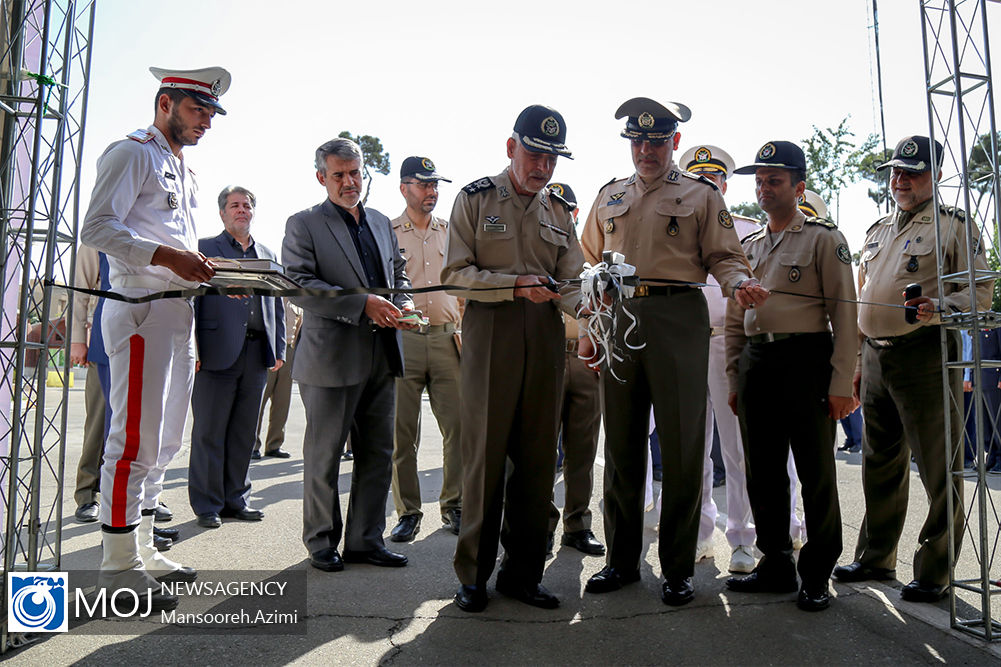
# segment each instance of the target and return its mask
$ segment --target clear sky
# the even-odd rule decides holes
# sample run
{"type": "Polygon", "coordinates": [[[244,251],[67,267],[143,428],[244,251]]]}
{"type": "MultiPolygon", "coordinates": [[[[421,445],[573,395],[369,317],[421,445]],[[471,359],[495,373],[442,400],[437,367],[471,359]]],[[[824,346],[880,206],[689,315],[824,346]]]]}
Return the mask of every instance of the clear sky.
{"type": "MultiPolygon", "coordinates": [[[[218,117],[199,145],[184,150],[201,186],[200,236],[216,235],[222,229],[214,199],[225,184],[241,184],[258,194],[254,236],[279,251],[287,216],[321,201],[326,194],[314,177],[313,150],[343,130],[380,137],[392,158],[392,174],[376,177],[368,204],[395,218],[405,207],[397,187],[399,163],[408,155],[428,155],[453,184],[442,184],[437,213],[446,218],[459,187],[478,178],[500,172],[506,164],[504,143],[520,110],[533,102],[553,106],[564,115],[575,160],[560,160],[553,180],[571,183],[586,215],[600,185],[633,172],[627,141],[618,136],[623,123],[612,116],[621,102],[635,95],[682,102],[693,109],[692,121],[681,125],[681,151],[695,142],[721,145],[740,164],[751,162],[758,147],[772,139],[803,140],[816,127],[836,126],[847,114],[859,140],[879,127],[869,0],[705,0],[701,2],[528,2],[479,3],[449,0],[428,3],[285,0],[98,0],[82,183],[83,202],[89,201],[96,159],[109,143],[151,123],[155,83],[148,66],[194,68],[221,64],[233,74],[233,85],[221,101],[230,114],[218,117]]],[[[928,132],[919,5],[918,0],[884,0],[878,4],[888,145],[905,135],[928,132]]],[[[855,251],[878,214],[862,185],[842,193],[839,223],[855,251]]],[[[730,204],[754,199],[751,177],[734,176],[726,197],[730,204]]],[[[1001,6],[990,4],[991,20],[1001,15],[1001,6]]]]}

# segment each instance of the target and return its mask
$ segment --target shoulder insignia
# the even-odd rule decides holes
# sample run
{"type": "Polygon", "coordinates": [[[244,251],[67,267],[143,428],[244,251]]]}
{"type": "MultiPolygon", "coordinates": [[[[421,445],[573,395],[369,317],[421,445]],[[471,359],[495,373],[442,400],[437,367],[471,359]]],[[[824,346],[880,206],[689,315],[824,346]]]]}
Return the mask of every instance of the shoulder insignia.
{"type": "Polygon", "coordinates": [[[741,245],[747,241],[756,240],[764,236],[766,232],[767,227],[763,227],[760,229],[755,231],[741,239],[740,240],[741,245]]]}
{"type": "Polygon", "coordinates": [[[463,187],[462,190],[470,195],[496,188],[495,183],[488,177],[484,177],[473,182],[463,187]]]}
{"type": "Polygon", "coordinates": [[[680,173],[686,177],[696,181],[701,182],[712,187],[714,190],[719,191],[719,187],[712,181],[704,176],[700,174],[696,174],[684,171],[680,173]]]}
{"type": "Polygon", "coordinates": [[[960,220],[965,220],[966,214],[963,210],[958,208],[943,204],[940,207],[940,213],[951,216],[960,220]]]}
{"type": "Polygon", "coordinates": [[[837,229],[837,225],[833,221],[823,218],[816,217],[812,216],[807,216],[805,220],[807,224],[815,225],[824,227],[832,230],[837,229]]]}
{"type": "Polygon", "coordinates": [[[618,180],[618,179],[614,177],[604,185],[601,187],[603,188],[614,183],[618,180]]]}
{"type": "Polygon", "coordinates": [[[127,135],[127,138],[143,144],[147,143],[154,139],[155,135],[151,132],[145,129],[139,129],[127,135]]]}
{"type": "Polygon", "coordinates": [[[866,234],[867,236],[878,226],[883,223],[892,218],[892,214],[879,219],[875,222],[867,229],[866,234]]]}

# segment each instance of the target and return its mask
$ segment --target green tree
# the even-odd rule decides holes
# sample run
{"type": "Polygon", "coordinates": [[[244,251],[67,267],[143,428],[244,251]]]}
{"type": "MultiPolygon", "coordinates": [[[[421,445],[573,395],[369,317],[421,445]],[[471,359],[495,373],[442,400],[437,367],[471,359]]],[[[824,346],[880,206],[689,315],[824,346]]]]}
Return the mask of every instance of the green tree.
{"type": "MultiPolygon", "coordinates": [[[[991,140],[989,132],[979,136],[972,150],[968,166],[968,171],[970,187],[979,193],[978,202],[978,210],[980,201],[984,196],[988,195],[994,184],[998,168],[997,158],[991,159],[991,140]]],[[[997,143],[1001,146],[1001,132],[998,132],[997,143]]]]}
{"type": "Polygon", "coordinates": [[[756,202],[742,202],[731,207],[731,211],[736,214],[755,219],[763,223],[767,222],[767,216],[756,202]]]}
{"type": "Polygon", "coordinates": [[[892,159],[893,150],[888,148],[875,150],[862,158],[859,162],[859,171],[862,178],[874,184],[875,188],[868,188],[868,197],[875,202],[877,206],[881,208],[889,201],[890,195],[888,187],[889,177],[889,169],[877,172],[876,167],[892,159]]]}
{"type": "Polygon", "coordinates": [[[337,136],[352,140],[360,146],[363,156],[363,176],[366,182],[365,191],[361,201],[362,205],[366,203],[369,195],[372,182],[373,172],[385,175],[390,174],[390,155],[385,150],[379,138],[369,135],[353,135],[348,131],[343,131],[337,136]]]}
{"type": "Polygon", "coordinates": [[[853,141],[855,134],[851,130],[848,123],[850,116],[846,116],[836,128],[827,128],[823,129],[813,126],[813,135],[803,141],[807,167],[806,187],[816,192],[829,204],[834,204],[835,218],[838,217],[840,191],[846,186],[863,178],[861,164],[864,158],[873,152],[879,142],[879,136],[871,133],[858,147],[853,141]]]}

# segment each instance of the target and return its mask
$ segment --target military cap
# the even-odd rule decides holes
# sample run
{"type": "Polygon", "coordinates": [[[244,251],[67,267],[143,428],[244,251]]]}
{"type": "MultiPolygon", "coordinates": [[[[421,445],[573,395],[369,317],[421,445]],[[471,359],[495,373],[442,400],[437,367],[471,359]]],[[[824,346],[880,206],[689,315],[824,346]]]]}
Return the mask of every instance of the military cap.
{"type": "Polygon", "coordinates": [[[541,105],[532,105],[527,107],[519,114],[513,129],[517,133],[524,148],[532,152],[547,153],[572,158],[571,151],[565,146],[566,134],[566,127],[562,115],[553,108],[541,105]]]}
{"type": "Polygon", "coordinates": [[[807,189],[798,199],[798,208],[807,215],[822,218],[828,218],[828,208],[822,197],[816,192],[807,189]]]}
{"type": "Polygon", "coordinates": [[[722,173],[724,179],[733,172],[735,164],[730,155],[720,148],[710,145],[697,145],[687,149],[677,162],[683,169],[691,173],[715,172],[722,173]]]}
{"type": "Polygon", "coordinates": [[[570,205],[571,210],[577,208],[578,204],[575,194],[570,186],[564,183],[553,182],[546,187],[553,193],[560,197],[570,205]]]}
{"type": "Polygon", "coordinates": [[[666,105],[645,97],[636,97],[628,100],[620,105],[615,114],[616,119],[627,117],[626,127],[621,133],[622,137],[630,139],[659,140],[667,140],[673,136],[679,122],[684,122],[690,119],[691,111],[686,105],[670,101],[666,105]]]}
{"type": "Polygon", "coordinates": [[[400,174],[401,180],[410,177],[423,182],[435,182],[439,181],[452,182],[451,180],[444,177],[436,172],[436,168],[433,162],[427,157],[412,156],[406,158],[401,165],[400,174]]]}
{"type": "Polygon", "coordinates": [[[768,167],[795,170],[806,170],[806,163],[805,156],[801,148],[792,142],[778,140],[765,143],[757,153],[754,163],[735,169],[734,173],[743,175],[748,174],[754,174],[758,168],[768,167]]]}
{"type": "Polygon", "coordinates": [[[149,70],[160,82],[160,87],[177,89],[189,96],[215,109],[218,114],[225,115],[226,111],[220,106],[218,99],[229,89],[231,82],[231,74],[222,67],[211,67],[192,70],[172,70],[150,66],[149,70]]]}
{"type": "MultiPolygon", "coordinates": [[[[927,171],[931,168],[931,160],[930,137],[914,135],[903,139],[897,144],[889,161],[876,167],[877,171],[893,167],[916,173],[927,171]]],[[[940,168],[943,158],[943,146],[935,140],[936,155],[940,168]]]]}

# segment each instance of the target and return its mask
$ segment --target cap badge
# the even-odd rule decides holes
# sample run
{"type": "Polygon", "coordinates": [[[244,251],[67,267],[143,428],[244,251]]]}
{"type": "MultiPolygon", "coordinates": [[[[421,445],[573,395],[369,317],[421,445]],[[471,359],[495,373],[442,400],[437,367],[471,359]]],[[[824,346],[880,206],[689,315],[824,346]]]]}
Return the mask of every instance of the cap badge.
{"type": "Polygon", "coordinates": [[[801,204],[805,203],[806,199],[805,198],[805,194],[802,194],[798,196],[797,201],[800,205],[801,204]]]}
{"type": "Polygon", "coordinates": [[[918,146],[916,142],[912,140],[908,140],[901,148],[900,155],[903,157],[908,158],[912,157],[917,154],[918,150],[918,146]]]}
{"type": "Polygon", "coordinates": [[[710,150],[705,147],[701,147],[696,151],[694,156],[696,162],[706,162],[710,160],[712,156],[710,150]]]}
{"type": "Polygon", "coordinates": [[[560,128],[558,121],[553,116],[549,116],[542,121],[541,128],[542,132],[547,136],[554,137],[559,134],[560,128]]]}
{"type": "Polygon", "coordinates": [[[427,158],[422,158],[421,163],[424,170],[433,172],[435,170],[435,166],[431,160],[427,158]]]}
{"type": "Polygon", "coordinates": [[[776,150],[775,146],[771,143],[767,143],[763,146],[762,146],[758,153],[758,159],[766,160],[769,159],[775,155],[776,150]]]}
{"type": "Polygon", "coordinates": [[[637,120],[638,124],[641,128],[648,129],[653,128],[655,123],[654,117],[648,112],[644,112],[639,115],[637,120]]]}
{"type": "Polygon", "coordinates": [[[550,185],[549,188],[552,192],[562,197],[564,194],[564,189],[561,184],[556,183],[550,185]]]}
{"type": "Polygon", "coordinates": [[[218,97],[220,93],[222,88],[222,84],[220,79],[216,79],[211,85],[211,91],[214,96],[218,97]]]}

